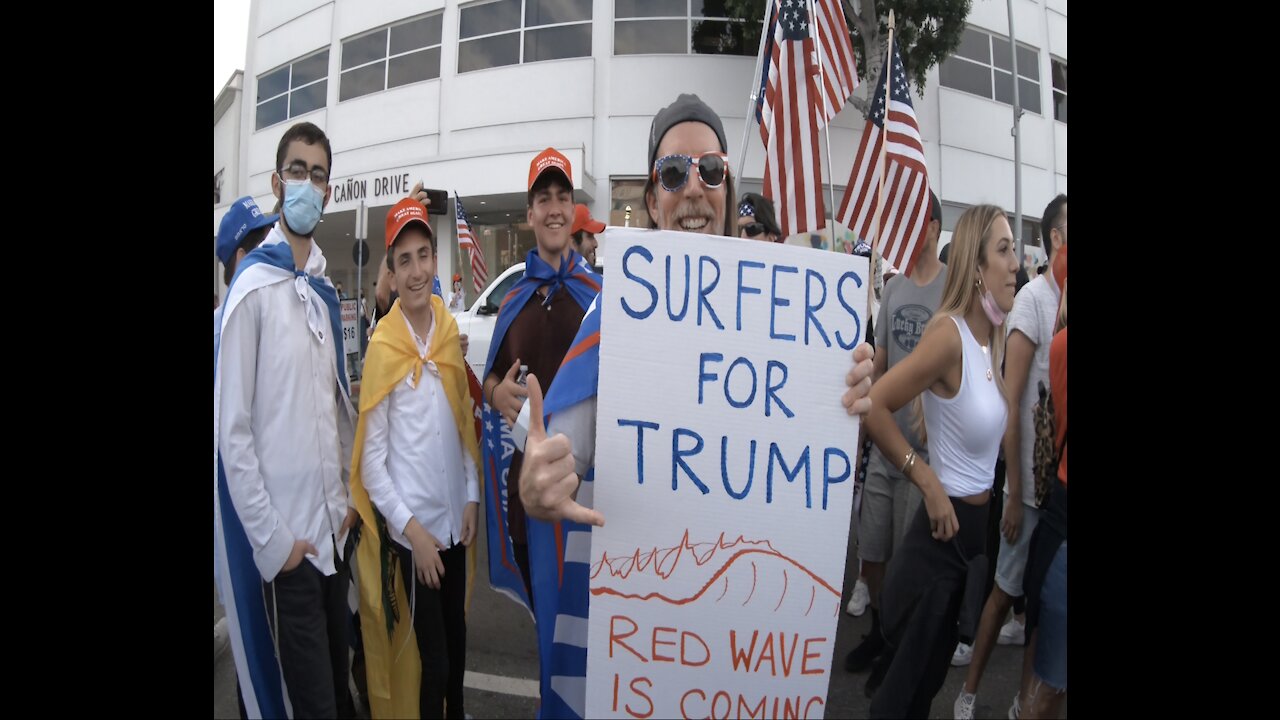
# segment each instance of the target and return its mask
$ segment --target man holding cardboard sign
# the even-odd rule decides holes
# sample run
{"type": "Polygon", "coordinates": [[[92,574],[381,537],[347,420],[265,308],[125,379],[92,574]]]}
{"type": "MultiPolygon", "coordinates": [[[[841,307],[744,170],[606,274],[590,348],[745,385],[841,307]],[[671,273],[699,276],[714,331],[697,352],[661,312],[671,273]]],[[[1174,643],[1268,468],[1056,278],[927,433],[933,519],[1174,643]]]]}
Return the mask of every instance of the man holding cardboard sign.
{"type": "MultiPolygon", "coordinates": [[[[815,383],[844,383],[843,408],[848,415],[866,413],[873,352],[864,342],[854,350],[854,368],[844,372],[845,354],[861,338],[863,306],[857,300],[867,261],[822,254],[824,269],[791,261],[803,250],[761,245],[753,254],[734,241],[673,242],[668,234],[617,231],[620,242],[610,245],[628,282],[613,306],[598,298],[588,311],[544,404],[537,374],[528,377],[531,420],[519,496],[530,518],[530,543],[542,665],[541,713],[545,718],[654,711],[654,700],[681,704],[660,707],[658,714],[724,712],[725,703],[746,703],[752,713],[763,704],[785,714],[824,704],[828,671],[844,555],[830,552],[834,542],[815,527],[807,547],[779,547],[768,536],[777,522],[749,536],[725,531],[733,522],[683,526],[683,537],[655,538],[678,543],[660,562],[655,553],[617,558],[597,557],[590,526],[604,527],[604,517],[593,505],[601,314],[632,313],[675,324],[659,346],[650,335],[636,361],[675,366],[674,382],[695,387],[700,405],[715,403],[726,417],[759,413],[762,434],[755,438],[726,426],[718,439],[705,421],[696,428],[646,416],[656,403],[624,399],[620,391],[662,393],[658,406],[668,402],[667,387],[614,379],[601,407],[602,455],[616,460],[609,472],[634,468],[640,481],[609,483],[649,491],[657,506],[611,514],[619,525],[647,521],[668,530],[683,522],[704,496],[752,507],[751,513],[807,519],[820,516],[847,533],[854,457],[857,424],[824,415],[836,406],[813,398],[815,383]],[[670,617],[718,599],[658,591],[678,564],[684,585],[734,580],[736,607],[779,614],[775,633],[745,628],[670,628],[671,622],[638,624],[631,616],[608,613],[592,575],[652,584],[667,602],[640,609],[670,617]],[[644,663],[672,662],[677,673],[702,667],[727,685],[680,688],[672,695],[654,687],[654,678],[629,676],[620,697],[621,676],[600,664],[623,656],[644,663]],[[785,595],[752,593],[751,560],[769,562],[785,595]],[[650,464],[651,481],[644,486],[646,434],[655,455],[670,437],[673,490],[666,491],[665,464],[650,464]],[[777,343],[788,352],[837,353],[841,359],[827,363],[811,355],[803,373],[790,370],[777,343]],[[818,686],[753,693],[744,687],[775,677],[818,686]],[[815,557],[816,542],[834,562],[813,573],[795,559],[815,557]],[[725,337],[721,353],[705,352],[685,340],[700,336],[725,337]],[[832,625],[825,635],[788,620],[810,613],[832,625]],[[552,557],[541,558],[533,540],[536,528],[551,535],[552,557]],[[610,449],[604,430],[631,437],[629,453],[610,449]],[[587,688],[588,625],[592,626],[592,676],[606,675],[587,688]],[[813,433],[822,426],[840,435],[838,442],[813,433]],[[597,595],[597,614],[588,618],[588,593],[597,595]],[[636,412],[626,419],[609,407],[621,404],[636,412]],[[785,434],[791,444],[770,441],[771,431],[785,434]],[[802,428],[787,425],[797,413],[804,417],[802,428]],[[548,438],[542,417],[552,417],[548,438]]],[[[649,141],[650,175],[644,193],[655,229],[733,236],[733,181],[729,175],[724,132],[719,117],[695,96],[683,95],[654,118],[649,141]]],[[[606,368],[624,341],[604,357],[606,368]]]]}

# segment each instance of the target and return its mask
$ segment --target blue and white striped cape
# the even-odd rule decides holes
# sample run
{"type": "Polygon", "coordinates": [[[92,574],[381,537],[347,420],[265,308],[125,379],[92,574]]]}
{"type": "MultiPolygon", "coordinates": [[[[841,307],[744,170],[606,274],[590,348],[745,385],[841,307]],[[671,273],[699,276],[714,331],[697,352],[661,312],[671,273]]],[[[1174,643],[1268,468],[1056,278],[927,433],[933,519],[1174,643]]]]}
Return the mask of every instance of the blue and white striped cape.
{"type": "Polygon", "coordinates": [[[226,615],[232,651],[248,718],[281,718],[293,716],[270,632],[262,585],[262,577],[253,560],[253,551],[230,498],[218,446],[220,333],[241,302],[252,290],[303,276],[327,310],[336,356],[337,372],[344,394],[349,393],[337,293],[326,278],[296,270],[290,246],[276,228],[262,244],[248,253],[237,268],[222,308],[215,337],[214,418],[214,549],[215,581],[226,615]]]}
{"type": "MultiPolygon", "coordinates": [[[[539,652],[542,670],[540,718],[583,718],[585,711],[591,526],[569,521],[549,523],[530,518],[528,522],[530,543],[530,560],[537,615],[539,652]]],[[[597,394],[599,370],[600,300],[598,295],[589,308],[543,405],[547,421],[555,414],[597,394]]],[[[577,501],[586,507],[593,507],[594,471],[593,466],[587,472],[578,491],[577,501]]]]}

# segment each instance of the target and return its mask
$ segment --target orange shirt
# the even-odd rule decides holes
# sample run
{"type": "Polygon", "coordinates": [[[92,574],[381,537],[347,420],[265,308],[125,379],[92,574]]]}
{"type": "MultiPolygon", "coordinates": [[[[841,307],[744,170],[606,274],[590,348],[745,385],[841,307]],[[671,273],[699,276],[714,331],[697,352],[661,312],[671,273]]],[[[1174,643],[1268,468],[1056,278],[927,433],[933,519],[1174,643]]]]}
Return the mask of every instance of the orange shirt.
{"type": "Polygon", "coordinates": [[[1050,349],[1050,384],[1054,408],[1056,431],[1056,443],[1062,447],[1058,475],[1063,485],[1067,487],[1067,448],[1064,443],[1067,425],[1067,330],[1065,327],[1054,336],[1050,349]]]}

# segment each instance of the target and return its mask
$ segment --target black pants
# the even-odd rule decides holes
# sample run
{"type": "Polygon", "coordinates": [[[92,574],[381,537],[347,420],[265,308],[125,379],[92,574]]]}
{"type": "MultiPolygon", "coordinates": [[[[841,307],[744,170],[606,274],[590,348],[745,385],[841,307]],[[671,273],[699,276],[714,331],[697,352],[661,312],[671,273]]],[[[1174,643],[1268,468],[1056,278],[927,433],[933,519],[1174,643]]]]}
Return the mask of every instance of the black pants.
{"type": "Polygon", "coordinates": [[[1003,492],[1006,482],[1005,462],[1002,453],[998,458],[996,465],[994,481],[991,495],[992,499],[988,514],[985,552],[991,560],[986,576],[985,593],[984,597],[989,597],[995,585],[996,560],[999,551],[1001,535],[1000,526],[1002,519],[1004,504],[1003,492]]]}
{"type": "Polygon", "coordinates": [[[1028,637],[1038,625],[1041,602],[1041,591],[1049,569],[1061,544],[1068,539],[1068,489],[1055,481],[1051,486],[1041,511],[1041,518],[1031,538],[1024,580],[1024,586],[1027,608],[1025,631],[1028,637]]]}
{"type": "Polygon", "coordinates": [[[407,588],[416,583],[412,601],[414,608],[413,624],[422,665],[422,678],[420,692],[420,718],[446,718],[463,720],[463,683],[466,660],[465,600],[466,596],[466,548],[460,543],[440,553],[445,570],[440,589],[432,589],[417,581],[411,551],[396,543],[403,579],[407,588]]]}
{"type": "Polygon", "coordinates": [[[305,558],[294,570],[279,573],[272,583],[263,583],[267,611],[277,633],[279,658],[294,718],[320,718],[351,717],[353,707],[348,686],[348,655],[349,651],[347,594],[349,569],[342,561],[338,561],[338,573],[326,577],[305,558]]]}
{"type": "Polygon", "coordinates": [[[928,718],[933,698],[943,684],[957,640],[957,621],[964,589],[968,560],[984,552],[988,505],[976,506],[951,498],[961,530],[958,537],[945,543],[932,539],[926,505],[922,503],[907,530],[901,547],[888,566],[881,596],[882,628],[892,656],[888,670],[871,703],[870,718],[928,718]]]}
{"type": "MultiPolygon", "coordinates": [[[[351,660],[351,675],[357,692],[362,699],[365,708],[369,708],[369,701],[367,689],[367,671],[364,654],[363,639],[358,609],[352,613],[351,621],[350,636],[353,652],[351,660]]],[[[354,557],[357,541],[364,522],[358,520],[348,536],[343,555],[348,559],[354,557]]],[[[358,596],[359,588],[358,583],[355,578],[350,577],[358,596]]],[[[352,703],[352,716],[356,712],[352,703]]]]}

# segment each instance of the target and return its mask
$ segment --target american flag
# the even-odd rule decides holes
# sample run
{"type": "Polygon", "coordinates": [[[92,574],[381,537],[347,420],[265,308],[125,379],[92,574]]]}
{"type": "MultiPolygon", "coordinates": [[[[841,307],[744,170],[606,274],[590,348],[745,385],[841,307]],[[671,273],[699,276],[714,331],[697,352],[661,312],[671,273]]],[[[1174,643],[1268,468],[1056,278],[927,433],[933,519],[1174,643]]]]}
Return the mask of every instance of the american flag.
{"type": "Polygon", "coordinates": [[[894,267],[902,268],[909,277],[922,248],[929,218],[929,183],[922,142],[910,95],[910,90],[895,39],[890,51],[890,58],[882,72],[837,219],[863,238],[871,240],[877,209],[877,184],[883,172],[885,196],[878,254],[894,267]],[[891,90],[886,121],[885,82],[891,80],[891,90]],[[887,133],[885,160],[887,167],[880,166],[881,149],[887,133]]]}
{"type": "Polygon", "coordinates": [[[760,133],[766,147],[763,194],[778,205],[779,224],[784,236],[822,228],[825,212],[819,151],[819,105],[822,95],[818,81],[818,70],[811,24],[805,0],[773,0],[769,26],[766,30],[765,66],[761,78],[764,87],[759,108],[760,133]]]}
{"type": "Polygon", "coordinates": [[[819,125],[824,125],[839,113],[859,84],[853,47],[840,0],[814,0],[823,74],[823,114],[819,125]]]}
{"type": "Polygon", "coordinates": [[[487,283],[487,267],[482,251],[466,217],[464,206],[455,190],[455,199],[458,243],[459,249],[466,248],[470,256],[473,286],[476,293],[482,293],[487,283]]]}

